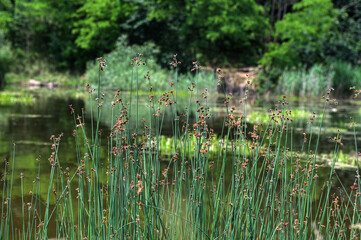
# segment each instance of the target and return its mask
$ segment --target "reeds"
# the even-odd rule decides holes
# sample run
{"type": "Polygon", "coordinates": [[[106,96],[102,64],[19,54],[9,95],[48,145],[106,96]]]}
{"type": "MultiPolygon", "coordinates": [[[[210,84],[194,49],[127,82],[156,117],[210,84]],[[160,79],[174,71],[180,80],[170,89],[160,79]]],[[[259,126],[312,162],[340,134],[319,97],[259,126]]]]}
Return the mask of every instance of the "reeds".
{"type": "MultiPolygon", "coordinates": [[[[198,88],[199,66],[195,63],[195,81],[188,87],[189,97],[188,103],[182,110],[178,105],[178,78],[177,67],[180,63],[175,55],[172,63],[175,76],[170,90],[165,92],[159,97],[153,96],[151,73],[147,72],[143,78],[139,76],[144,70],[142,55],[133,59],[131,85],[137,91],[134,97],[132,91],[128,101],[123,98],[118,90],[112,101],[112,127],[108,142],[102,142],[100,125],[104,97],[101,92],[102,72],[106,63],[99,58],[99,72],[97,94],[88,86],[90,101],[96,101],[96,118],[91,110],[91,117],[95,122],[91,122],[91,134],[85,130],[84,111],[79,116],[71,106],[75,126],[74,135],[76,143],[73,149],[78,167],[72,170],[62,168],[59,156],[61,136],[52,136],[53,146],[49,161],[51,169],[46,199],[40,199],[40,179],[35,180],[30,200],[27,204],[22,191],[22,205],[23,225],[19,232],[15,232],[12,215],[14,211],[11,201],[14,177],[6,164],[3,177],[2,214],[0,232],[0,239],[48,239],[49,228],[55,228],[56,238],[75,239],[343,239],[361,238],[357,227],[361,220],[359,212],[360,202],[360,185],[358,170],[354,186],[344,186],[335,172],[335,163],[342,144],[342,134],[338,133],[333,139],[334,149],[331,165],[328,169],[317,162],[318,150],[325,111],[330,103],[331,88],[325,96],[323,112],[309,117],[309,132],[299,136],[294,133],[292,110],[288,109],[286,96],[276,104],[266,124],[250,124],[246,121],[248,92],[246,87],[244,96],[235,107],[231,105],[231,95],[224,95],[225,114],[221,134],[217,136],[207,123],[212,116],[212,110],[208,105],[208,92],[198,88]],[[149,91],[149,117],[142,122],[139,118],[139,84],[147,84],[149,91]],[[165,143],[162,131],[164,124],[171,124],[173,136],[169,143],[165,143]],[[303,138],[302,149],[294,149],[294,138],[303,138]],[[313,133],[315,117],[320,119],[317,133],[313,133]],[[342,187],[334,192],[332,185],[337,182],[342,187]],[[165,123],[165,117],[169,113],[172,119],[170,123],[165,123]],[[327,172],[327,178],[320,180],[321,173],[327,172]],[[132,129],[129,124],[135,121],[136,128],[132,129]],[[166,147],[170,155],[161,154],[166,147]],[[136,109],[131,108],[135,97],[136,109]],[[241,110],[241,115],[236,115],[236,110],[241,110]]],[[[12,171],[16,160],[14,144],[12,171]]],[[[357,153],[356,131],[354,124],[355,148],[357,153]]],[[[219,70],[219,85],[224,83],[219,70]]]]}
{"type": "Polygon", "coordinates": [[[325,65],[319,64],[315,64],[309,68],[304,67],[300,67],[296,69],[287,69],[282,72],[277,86],[281,94],[296,95],[307,97],[316,97],[324,94],[325,89],[327,89],[331,87],[335,89],[338,95],[342,94],[346,95],[350,93],[349,88],[351,87],[360,85],[360,80],[361,68],[344,62],[337,61],[325,65]]]}

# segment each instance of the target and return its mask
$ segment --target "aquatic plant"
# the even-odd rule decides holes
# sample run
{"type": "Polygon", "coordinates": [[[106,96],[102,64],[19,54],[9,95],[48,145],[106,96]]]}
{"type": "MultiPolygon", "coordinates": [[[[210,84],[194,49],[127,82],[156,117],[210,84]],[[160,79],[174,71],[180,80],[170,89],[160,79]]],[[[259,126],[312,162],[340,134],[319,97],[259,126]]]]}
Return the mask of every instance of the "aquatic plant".
{"type": "MultiPolygon", "coordinates": [[[[333,89],[329,89],[325,95],[323,112],[310,114],[299,112],[300,118],[308,118],[309,132],[299,136],[294,133],[294,116],[288,106],[286,95],[275,105],[266,122],[250,124],[247,120],[248,112],[247,104],[249,80],[245,89],[244,96],[235,106],[231,104],[232,96],[224,93],[223,98],[225,113],[220,135],[215,133],[208,123],[212,116],[212,110],[208,104],[208,91],[198,87],[200,66],[194,61],[194,79],[188,88],[189,97],[187,105],[181,108],[178,104],[178,67],[180,63],[175,54],[171,63],[174,70],[174,76],[169,89],[156,98],[154,94],[152,72],[146,71],[142,54],[138,54],[131,62],[130,96],[125,100],[118,90],[114,96],[112,103],[111,133],[105,143],[100,126],[104,97],[101,91],[103,71],[105,67],[105,60],[99,58],[97,90],[87,85],[89,100],[96,110],[90,108],[91,134],[85,130],[85,110],[78,114],[73,107],[69,106],[74,119],[74,136],[76,143],[73,149],[65,149],[74,152],[75,169],[64,168],[59,157],[62,135],[51,136],[52,152],[49,158],[50,172],[46,189],[40,186],[40,161],[38,176],[34,181],[29,198],[24,192],[24,175],[20,174],[22,195],[21,213],[23,218],[21,229],[14,229],[13,216],[16,206],[12,205],[12,196],[16,155],[15,143],[11,161],[6,162],[3,176],[2,215],[0,226],[0,239],[47,239],[51,228],[55,229],[53,237],[69,239],[319,239],[360,239],[360,181],[358,173],[352,186],[343,185],[335,170],[335,163],[340,157],[340,148],[343,144],[341,131],[329,141],[334,145],[329,167],[318,162],[319,155],[318,151],[325,113],[332,101],[330,95],[333,89]],[[139,119],[139,85],[147,86],[149,97],[146,104],[149,117],[143,120],[139,119]],[[166,113],[172,116],[171,124],[172,139],[161,137],[166,113]],[[299,137],[303,142],[301,149],[294,149],[294,140],[299,137]],[[340,186],[336,192],[333,187],[336,183],[340,186]],[[46,191],[46,200],[39,197],[46,191]],[[130,122],[135,122],[135,128],[130,127],[130,122]]],[[[224,85],[222,71],[218,70],[218,85],[224,85]]],[[[355,150],[357,154],[356,127],[354,122],[355,150]]],[[[356,154],[357,174],[359,168],[356,154]]]]}
{"type": "Polygon", "coordinates": [[[34,96],[33,96],[30,94],[21,93],[17,92],[0,92],[0,104],[7,106],[5,105],[11,106],[16,104],[19,103],[26,105],[30,105],[34,104],[35,100],[34,96]]]}

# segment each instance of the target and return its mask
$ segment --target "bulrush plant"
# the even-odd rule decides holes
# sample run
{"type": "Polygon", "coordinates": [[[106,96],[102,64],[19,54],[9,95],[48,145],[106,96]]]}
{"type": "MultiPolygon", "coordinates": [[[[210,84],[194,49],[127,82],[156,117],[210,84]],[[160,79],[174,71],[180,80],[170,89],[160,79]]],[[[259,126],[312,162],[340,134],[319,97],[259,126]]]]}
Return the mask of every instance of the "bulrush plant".
{"type": "MultiPolygon", "coordinates": [[[[299,135],[294,132],[294,121],[285,96],[270,111],[270,120],[266,123],[247,124],[248,81],[243,97],[236,106],[232,106],[232,95],[224,93],[223,97],[225,113],[220,135],[209,127],[209,121],[212,117],[212,109],[208,104],[209,92],[198,88],[198,79],[201,68],[197,62],[193,63],[194,81],[187,90],[189,95],[188,102],[182,110],[178,104],[178,75],[177,68],[181,63],[175,54],[171,65],[174,69],[175,81],[170,83],[170,89],[159,96],[153,95],[152,78],[140,53],[132,61],[131,91],[128,99],[123,98],[121,91],[117,91],[111,103],[111,131],[108,142],[102,142],[100,125],[104,96],[101,92],[101,81],[106,61],[99,58],[99,73],[97,90],[87,87],[91,104],[96,103],[96,112],[90,109],[91,137],[85,129],[85,110],[78,115],[70,104],[70,110],[74,118],[75,153],[77,164],[77,169],[62,168],[59,157],[61,134],[57,137],[52,136],[52,153],[49,159],[51,169],[49,179],[40,179],[40,163],[38,177],[34,182],[30,198],[22,196],[21,212],[23,219],[21,230],[14,229],[13,217],[12,192],[14,179],[15,145],[12,161],[6,162],[2,179],[3,183],[0,235],[0,239],[47,239],[51,227],[57,239],[256,239],[360,239],[361,218],[360,213],[360,183],[358,158],[356,158],[357,169],[354,185],[344,187],[335,170],[335,163],[342,144],[342,135],[339,131],[330,144],[334,144],[333,157],[328,168],[317,161],[318,151],[323,123],[328,105],[335,103],[330,98],[332,88],[324,95],[324,111],[318,115],[314,112],[308,123],[309,131],[299,135]],[[138,90],[140,84],[149,86],[149,97],[146,103],[149,114],[147,119],[139,120],[139,99],[138,90]],[[166,144],[162,131],[164,124],[171,124],[172,136],[171,144],[166,144]],[[49,181],[46,200],[40,198],[41,188],[40,181],[49,181]],[[303,143],[301,149],[294,149],[294,137],[301,138],[303,143]],[[321,172],[327,171],[327,176],[321,179],[321,172]],[[171,115],[171,122],[166,122],[166,115],[171,115]],[[166,148],[170,155],[161,154],[166,148]],[[340,186],[336,191],[333,187],[336,183],[340,186]],[[135,122],[135,129],[131,128],[131,122],[135,122]],[[106,158],[102,152],[109,152],[106,158]]],[[[218,84],[221,89],[224,84],[222,70],[218,68],[218,84]]],[[[352,122],[355,138],[355,149],[357,154],[356,124],[352,122]]]]}

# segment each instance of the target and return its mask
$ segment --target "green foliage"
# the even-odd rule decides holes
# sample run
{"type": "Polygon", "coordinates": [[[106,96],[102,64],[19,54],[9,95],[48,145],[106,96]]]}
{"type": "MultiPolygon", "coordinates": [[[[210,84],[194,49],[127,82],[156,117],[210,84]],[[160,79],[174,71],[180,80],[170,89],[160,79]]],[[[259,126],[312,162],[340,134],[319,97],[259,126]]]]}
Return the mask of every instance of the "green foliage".
{"type": "Polygon", "coordinates": [[[5,84],[5,74],[11,70],[13,63],[13,57],[12,52],[10,46],[5,39],[5,38],[2,32],[0,30],[0,42],[4,44],[0,45],[0,90],[5,84]]]}
{"type": "MultiPolygon", "coordinates": [[[[103,87],[110,89],[131,90],[132,73],[135,77],[135,67],[131,67],[131,60],[135,57],[137,53],[142,53],[146,65],[138,67],[138,73],[140,77],[142,77],[142,82],[139,86],[139,89],[148,92],[150,85],[152,86],[154,91],[166,90],[170,86],[171,82],[175,82],[174,73],[159,66],[156,61],[156,57],[160,50],[154,43],[148,42],[141,46],[135,45],[129,46],[124,35],[117,41],[115,50],[104,56],[108,66],[105,71],[103,78],[104,80],[103,87]],[[143,76],[145,76],[148,70],[150,73],[151,79],[150,83],[143,76]]],[[[208,88],[209,91],[215,92],[216,85],[213,74],[201,72],[199,76],[198,83],[200,89],[208,88]]],[[[180,90],[187,90],[191,85],[191,83],[196,81],[193,75],[189,72],[178,77],[180,90]]],[[[94,83],[98,77],[98,72],[97,68],[98,62],[94,61],[93,63],[88,65],[88,69],[86,73],[86,77],[89,81],[94,83]]],[[[135,88],[134,81],[133,83],[133,91],[135,88]]],[[[171,56],[169,56],[169,62],[171,62],[171,56]]]]}
{"type": "Polygon", "coordinates": [[[9,21],[11,21],[11,12],[10,14],[11,7],[12,5],[10,0],[0,0],[0,29],[4,28],[9,21]]]}
{"type": "Polygon", "coordinates": [[[267,19],[263,17],[263,7],[258,5],[254,0],[241,0],[243,1],[231,0],[193,1],[187,0],[183,2],[175,1],[166,1],[154,0],[152,9],[149,15],[150,18],[160,21],[164,20],[176,26],[177,30],[176,34],[182,38],[185,49],[208,64],[214,65],[220,63],[235,64],[232,61],[247,63],[252,62],[251,58],[262,52],[263,44],[262,39],[268,27],[267,19]],[[213,48],[213,52],[208,50],[213,48]]]}
{"type": "Polygon", "coordinates": [[[354,74],[354,68],[351,64],[344,62],[339,61],[332,63],[332,69],[334,73],[333,83],[333,87],[339,91],[342,92],[346,92],[352,85],[354,81],[355,83],[354,74]]]}
{"type": "Polygon", "coordinates": [[[77,10],[76,19],[72,33],[77,36],[75,43],[80,47],[84,49],[97,51],[99,49],[107,51],[112,50],[115,43],[119,35],[119,24],[124,21],[124,19],[134,12],[135,6],[129,2],[125,1],[99,0],[88,0],[77,10]]]}
{"type": "Polygon", "coordinates": [[[361,59],[361,6],[360,1],[356,0],[334,0],[335,7],[339,9],[337,31],[333,31],[329,39],[325,41],[322,50],[327,57],[328,61],[333,62],[340,61],[344,62],[348,62],[354,65],[360,63],[361,59]]]}
{"type": "Polygon", "coordinates": [[[354,66],[353,73],[353,77],[351,81],[351,85],[354,86],[358,87],[359,89],[361,86],[361,66],[356,66],[355,68],[354,66]]]}
{"type": "Polygon", "coordinates": [[[333,83],[335,87],[334,88],[341,92],[345,92],[349,91],[350,87],[356,86],[357,88],[361,88],[361,66],[354,66],[351,64],[346,62],[338,61],[333,63],[332,64],[333,70],[335,75],[334,78],[333,83]]]}
{"type": "MultiPolygon", "coordinates": [[[[358,89],[361,85],[361,66],[354,66],[347,62],[337,61],[327,65],[315,64],[310,68],[295,68],[283,70],[279,78],[277,87],[279,92],[280,93],[288,95],[311,96],[319,96],[324,94],[325,90],[331,87],[335,89],[338,95],[350,92],[350,87],[356,86],[358,89]]],[[[267,79],[267,75],[265,75],[263,79],[267,79]]],[[[264,80],[263,84],[268,81],[264,80]]]]}
{"type": "Polygon", "coordinates": [[[0,105],[5,106],[11,106],[17,104],[31,105],[34,104],[34,96],[30,94],[26,94],[17,92],[0,92],[0,105]]]}
{"type": "MultiPolygon", "coordinates": [[[[107,60],[107,65],[103,78],[104,82],[103,87],[112,89],[130,90],[133,69],[131,65],[131,59],[135,57],[137,53],[142,53],[144,56],[146,64],[146,69],[150,71],[153,79],[154,78],[158,80],[154,82],[155,87],[165,87],[168,75],[166,71],[161,69],[155,62],[155,57],[159,50],[153,43],[147,43],[142,46],[128,46],[126,42],[125,36],[122,36],[116,44],[115,50],[103,57],[107,60]]],[[[97,61],[94,61],[94,63],[90,64],[86,73],[86,78],[92,82],[96,82],[98,76],[97,61]]],[[[139,74],[142,78],[146,73],[145,68],[139,68],[139,74]]],[[[141,89],[145,90],[149,89],[148,84],[141,84],[141,89]]]]}
{"type": "Polygon", "coordinates": [[[259,77],[261,84],[265,88],[270,85],[279,85],[281,89],[286,88],[285,91],[294,92],[293,89],[301,95],[306,94],[304,88],[298,88],[307,82],[313,69],[322,68],[326,69],[330,67],[312,66],[316,63],[322,63],[332,67],[328,70],[320,71],[315,75],[326,74],[316,78],[318,82],[314,82],[315,87],[314,91],[318,93],[318,88],[322,88],[324,79],[327,75],[327,71],[332,72],[332,87],[336,89],[339,94],[347,92],[350,86],[358,86],[360,83],[360,71],[358,66],[361,58],[361,26],[361,6],[356,1],[348,0],[343,0],[333,1],[337,9],[333,9],[331,1],[320,0],[318,1],[302,1],[293,6],[294,12],[286,14],[284,20],[277,22],[275,26],[276,29],[275,36],[279,42],[270,43],[268,51],[263,57],[260,62],[266,66],[266,71],[259,77]],[[278,83],[278,77],[273,74],[278,69],[282,69],[292,66],[300,68],[300,66],[307,66],[312,69],[301,69],[290,71],[286,70],[282,78],[282,82],[278,83]],[[307,79],[302,81],[302,75],[307,79]]]}
{"type": "MultiPolygon", "coordinates": [[[[189,96],[187,108],[178,108],[177,90],[172,104],[166,99],[145,104],[133,93],[135,108],[129,109],[132,104],[131,95],[127,97],[118,92],[109,117],[111,124],[110,135],[102,129],[101,120],[103,104],[96,104],[96,114],[92,112],[93,98],[102,99],[101,88],[104,79],[99,71],[97,95],[90,91],[90,119],[84,119],[84,108],[80,114],[72,108],[74,144],[72,148],[63,146],[62,134],[51,137],[51,157],[37,162],[20,157],[14,145],[11,161],[3,168],[3,219],[0,223],[0,239],[46,239],[50,237],[76,239],[243,239],[320,239],[324,236],[330,239],[342,239],[359,238],[360,232],[355,229],[361,219],[358,195],[360,182],[357,176],[349,182],[343,181],[336,169],[336,161],[350,160],[340,151],[342,136],[338,133],[331,144],[334,150],[328,157],[329,168],[319,164],[322,132],[329,99],[324,102],[323,113],[319,115],[320,123],[309,122],[310,133],[296,136],[292,115],[285,101],[271,110],[271,116],[268,126],[255,125],[250,127],[247,121],[247,94],[239,106],[240,112],[229,106],[229,100],[224,100],[224,119],[221,125],[222,133],[216,137],[210,126],[212,116],[207,97],[200,99],[189,96]],[[14,178],[14,173],[21,171],[21,166],[29,161],[31,171],[30,178],[22,172],[14,178]],[[73,152],[70,165],[66,165],[61,152],[73,152]],[[50,175],[40,172],[41,164],[49,164],[50,175]],[[171,130],[171,138],[161,137],[167,124],[171,130]],[[298,138],[302,143],[301,150],[297,149],[295,142],[298,138]],[[141,121],[139,111],[147,114],[148,118],[141,121]],[[163,122],[166,113],[172,114],[169,122],[163,122]],[[17,215],[22,221],[17,228],[14,220],[17,215]],[[196,110],[195,117],[191,117],[190,109],[196,110]],[[21,191],[21,203],[15,195],[21,191]],[[22,227],[22,231],[12,231],[22,227]],[[135,122],[136,128],[130,126],[135,122]]],[[[299,111],[294,113],[295,118],[307,118],[307,112],[299,111]]]]}
{"type": "MultiPolygon", "coordinates": [[[[272,113],[271,113],[264,110],[262,111],[253,111],[247,114],[247,122],[251,124],[262,124],[266,126],[266,125],[272,121],[272,113]]],[[[301,109],[295,108],[296,109],[292,109],[292,111],[289,116],[290,117],[295,121],[303,121],[312,117],[312,112],[301,109]]]]}
{"type": "Polygon", "coordinates": [[[40,59],[46,59],[52,65],[60,69],[68,68],[72,70],[75,68],[82,69],[84,64],[84,53],[80,52],[78,47],[74,44],[75,38],[71,33],[73,26],[74,13],[79,6],[82,0],[67,1],[63,0],[55,1],[33,0],[31,1],[12,1],[5,10],[7,19],[4,23],[4,27],[6,35],[10,42],[14,50],[18,62],[16,70],[20,72],[27,66],[40,59]]]}
{"type": "MultiPolygon", "coordinates": [[[[305,0],[297,1],[231,0],[184,0],[180,1],[168,0],[135,0],[131,1],[91,0],[58,1],[36,0],[0,0],[0,28],[9,42],[2,50],[3,54],[11,47],[12,55],[17,63],[12,70],[17,73],[31,72],[34,63],[40,61],[49,63],[48,69],[75,73],[83,73],[87,62],[112,51],[119,46],[115,43],[121,35],[127,35],[127,45],[141,45],[151,41],[158,50],[152,53],[152,60],[164,68],[169,67],[169,56],[178,53],[183,64],[177,70],[183,73],[188,72],[192,61],[196,60],[205,65],[215,67],[231,66],[235,67],[255,65],[259,62],[266,67],[266,72],[259,77],[260,85],[266,90],[276,86],[281,69],[303,66],[311,67],[315,63],[328,63],[343,62],[350,63],[354,66],[361,62],[361,5],[355,0],[305,0]],[[272,39],[266,51],[265,46],[272,39]]],[[[169,71],[164,76],[169,79],[169,71]]],[[[186,79],[193,79],[190,74],[186,79]]]]}
{"type": "Polygon", "coordinates": [[[283,68],[288,66],[296,66],[300,64],[312,64],[317,62],[321,62],[325,59],[322,52],[323,42],[329,37],[330,33],[335,27],[337,11],[333,7],[331,0],[302,0],[302,1],[293,5],[293,12],[286,14],[283,20],[279,21],[275,24],[275,37],[278,41],[270,44],[268,51],[261,60],[260,63],[264,65],[270,65],[283,68]]]}
{"type": "Polygon", "coordinates": [[[315,64],[309,69],[301,68],[297,70],[285,70],[281,76],[279,84],[279,92],[288,95],[313,96],[318,96],[324,92],[328,88],[332,87],[332,82],[334,74],[329,68],[319,64],[315,64]]]}
{"type": "Polygon", "coordinates": [[[265,68],[267,69],[262,69],[257,72],[257,75],[255,81],[254,80],[257,90],[258,91],[262,93],[273,90],[277,85],[280,77],[283,71],[281,69],[277,68],[265,68]]]}

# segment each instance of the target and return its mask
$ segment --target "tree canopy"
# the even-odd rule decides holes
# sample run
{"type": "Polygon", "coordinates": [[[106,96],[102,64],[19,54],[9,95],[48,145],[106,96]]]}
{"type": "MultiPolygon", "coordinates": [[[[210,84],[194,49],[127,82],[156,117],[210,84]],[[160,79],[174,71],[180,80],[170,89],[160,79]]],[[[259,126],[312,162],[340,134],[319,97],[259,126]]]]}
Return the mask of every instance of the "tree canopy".
{"type": "Polygon", "coordinates": [[[190,63],[194,60],[198,60],[204,65],[216,66],[221,65],[240,66],[261,64],[267,66],[284,67],[288,66],[309,65],[320,62],[340,60],[358,64],[361,58],[361,26],[361,5],[359,0],[228,0],[124,0],[120,1],[104,0],[75,0],[71,1],[61,0],[54,1],[40,0],[0,0],[0,31],[7,43],[0,47],[6,51],[10,48],[13,55],[19,62],[18,66],[29,64],[41,58],[60,69],[82,72],[88,61],[114,50],[118,37],[126,35],[128,43],[141,45],[152,41],[160,50],[157,61],[165,67],[168,63],[168,56],[177,52],[183,60],[190,63]]]}
{"type": "Polygon", "coordinates": [[[322,62],[325,57],[322,50],[323,43],[331,36],[332,31],[336,29],[336,22],[337,12],[330,0],[302,0],[302,1],[293,5],[293,12],[287,13],[282,20],[275,23],[275,32],[274,36],[276,41],[269,44],[269,49],[260,62],[265,65],[286,66],[295,66],[301,63],[307,64],[311,63],[322,62]]]}
{"type": "Polygon", "coordinates": [[[252,62],[252,58],[261,56],[264,45],[263,38],[269,27],[267,18],[263,15],[264,9],[253,0],[205,0],[195,1],[191,0],[179,1],[167,0],[169,1],[157,0],[152,2],[151,12],[148,17],[159,21],[164,20],[174,25],[178,28],[176,33],[183,43],[188,51],[199,56],[211,64],[219,63],[219,59],[223,62],[230,61],[252,62]]]}

